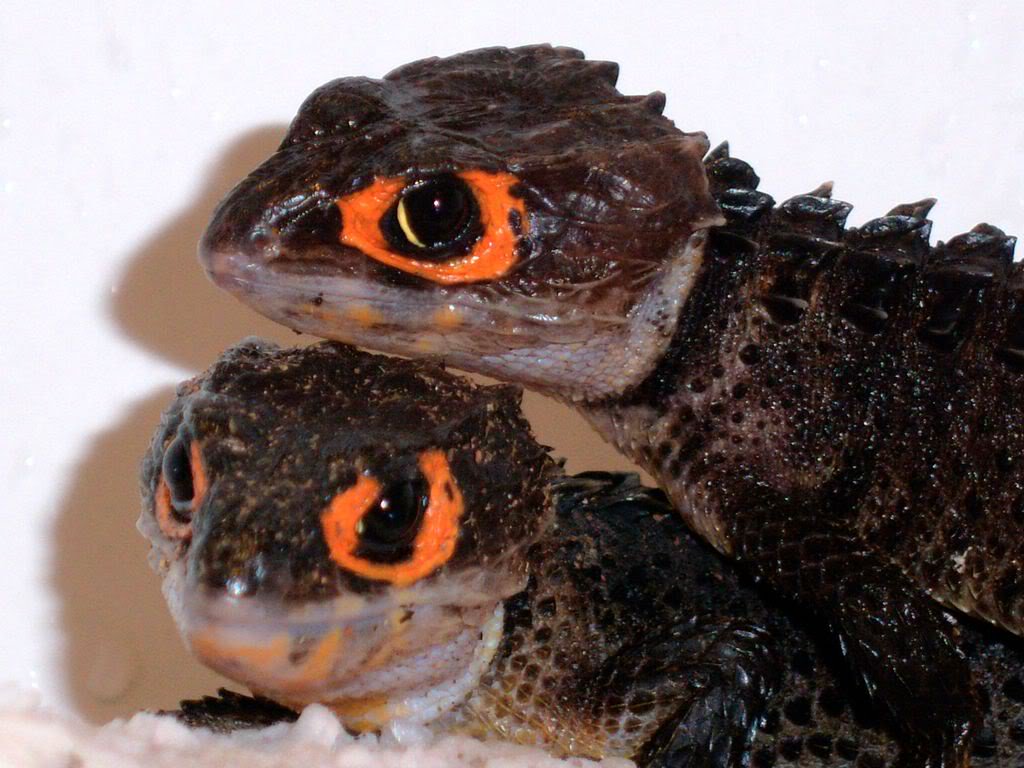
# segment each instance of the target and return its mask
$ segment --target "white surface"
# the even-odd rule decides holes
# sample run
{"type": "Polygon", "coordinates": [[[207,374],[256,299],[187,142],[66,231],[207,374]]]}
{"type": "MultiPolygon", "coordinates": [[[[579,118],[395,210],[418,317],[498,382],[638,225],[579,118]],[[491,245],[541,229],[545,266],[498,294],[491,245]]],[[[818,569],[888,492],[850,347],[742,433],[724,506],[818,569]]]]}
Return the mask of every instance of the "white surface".
{"type": "MultiPolygon", "coordinates": [[[[550,41],[622,63],[621,89],[635,94],[661,88],[669,97],[667,112],[685,129],[702,129],[756,166],[764,189],[780,199],[833,179],[837,196],[856,204],[853,223],[884,213],[895,203],[936,195],[935,234],[944,239],[985,219],[1012,232],[1024,231],[1024,4],[971,2],[839,3],[534,2],[327,2],[43,3],[32,0],[5,0],[0,18],[0,339],[0,477],[4,533],[0,540],[0,678],[38,687],[44,699],[101,719],[211,690],[214,681],[181,651],[133,527],[137,515],[136,466],[172,384],[209,363],[222,348],[250,332],[290,339],[207,284],[194,258],[195,242],[218,196],[273,149],[297,105],[314,86],[340,75],[380,75],[407,60],[487,45],[550,41]]],[[[563,415],[537,424],[540,437],[575,458],[572,468],[622,465],[593,440],[577,446],[563,415]]]]}
{"type": "Polygon", "coordinates": [[[255,768],[429,768],[633,768],[633,762],[616,757],[597,762],[582,759],[554,760],[537,748],[503,744],[485,744],[469,737],[444,737],[435,741],[418,738],[397,740],[390,734],[352,738],[329,710],[316,704],[306,708],[295,724],[278,724],[260,731],[235,733],[231,737],[188,728],[170,717],[139,713],[126,722],[118,720],[99,728],[83,724],[75,718],[60,717],[19,701],[0,706],[0,768],[53,768],[60,765],[87,768],[224,768],[231,766],[255,768]]]}

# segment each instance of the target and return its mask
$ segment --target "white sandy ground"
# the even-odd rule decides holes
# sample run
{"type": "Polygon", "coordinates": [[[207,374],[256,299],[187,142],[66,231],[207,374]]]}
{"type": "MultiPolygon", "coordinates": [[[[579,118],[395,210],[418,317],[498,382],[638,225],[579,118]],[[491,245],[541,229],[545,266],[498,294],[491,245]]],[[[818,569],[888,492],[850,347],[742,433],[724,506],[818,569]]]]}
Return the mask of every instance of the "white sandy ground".
{"type": "Polygon", "coordinates": [[[614,758],[597,763],[580,759],[557,760],[538,749],[497,742],[486,743],[467,737],[449,736],[423,742],[421,735],[351,737],[328,710],[316,704],[307,708],[295,724],[280,724],[261,730],[241,731],[229,736],[215,734],[205,729],[190,729],[171,717],[143,713],[99,727],[39,707],[36,696],[11,688],[0,690],[0,768],[228,768],[424,768],[588,768],[595,765],[610,768],[632,768],[633,762],[614,758]]]}

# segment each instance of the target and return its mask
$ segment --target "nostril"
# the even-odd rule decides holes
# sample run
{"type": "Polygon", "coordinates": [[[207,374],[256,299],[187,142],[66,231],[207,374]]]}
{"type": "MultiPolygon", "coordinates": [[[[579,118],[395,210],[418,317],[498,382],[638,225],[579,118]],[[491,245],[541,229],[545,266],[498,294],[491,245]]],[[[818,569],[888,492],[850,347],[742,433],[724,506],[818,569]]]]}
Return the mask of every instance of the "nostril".
{"type": "Polygon", "coordinates": [[[225,558],[218,556],[204,557],[200,563],[200,580],[211,594],[220,594],[231,598],[246,599],[269,592],[275,592],[279,586],[262,554],[256,554],[244,559],[238,556],[225,558]]]}
{"type": "Polygon", "coordinates": [[[256,580],[242,575],[234,575],[227,578],[224,584],[224,590],[229,596],[238,598],[250,596],[256,592],[258,585],[256,580]]]}
{"type": "Polygon", "coordinates": [[[251,232],[248,239],[251,246],[260,249],[266,248],[271,243],[272,237],[271,232],[264,226],[259,226],[251,232]]]}

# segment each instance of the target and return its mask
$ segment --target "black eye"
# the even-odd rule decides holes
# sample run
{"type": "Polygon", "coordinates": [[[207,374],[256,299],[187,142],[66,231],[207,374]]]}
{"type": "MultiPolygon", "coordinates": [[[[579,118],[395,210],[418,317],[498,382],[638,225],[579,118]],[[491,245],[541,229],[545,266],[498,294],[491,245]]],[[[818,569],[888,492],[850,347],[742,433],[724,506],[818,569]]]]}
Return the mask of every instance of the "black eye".
{"type": "Polygon", "coordinates": [[[169,491],[172,510],[178,516],[188,521],[191,514],[195,493],[189,444],[180,437],[176,437],[165,451],[162,464],[162,477],[169,491]]]}
{"type": "Polygon", "coordinates": [[[468,247],[480,234],[479,208],[472,192],[463,180],[451,175],[442,175],[416,183],[406,188],[395,205],[388,212],[381,223],[382,231],[392,247],[401,252],[442,259],[450,258],[454,251],[468,247]]]}
{"type": "Polygon", "coordinates": [[[402,562],[412,556],[412,544],[422,525],[424,514],[429,502],[429,490],[424,480],[416,479],[390,483],[382,491],[375,505],[365,513],[358,524],[359,544],[355,555],[371,561],[386,563],[402,562]]]}

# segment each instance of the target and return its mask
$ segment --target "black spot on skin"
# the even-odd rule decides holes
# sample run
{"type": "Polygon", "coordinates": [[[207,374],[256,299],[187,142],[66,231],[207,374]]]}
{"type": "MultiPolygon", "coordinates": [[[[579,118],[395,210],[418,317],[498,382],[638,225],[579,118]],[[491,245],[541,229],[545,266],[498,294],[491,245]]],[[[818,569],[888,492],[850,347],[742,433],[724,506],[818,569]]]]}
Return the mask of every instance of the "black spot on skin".
{"type": "Polygon", "coordinates": [[[776,757],[774,753],[767,748],[764,747],[757,750],[753,755],[752,764],[753,768],[773,768],[776,764],[776,757]]]}
{"type": "Polygon", "coordinates": [[[765,733],[772,735],[778,733],[781,727],[781,716],[779,710],[775,709],[772,709],[765,715],[761,730],[765,733]]]}
{"type": "Polygon", "coordinates": [[[1005,474],[1011,471],[1014,465],[1014,456],[1005,446],[996,451],[995,460],[997,469],[1001,474],[1005,474]]]}
{"type": "Polygon", "coordinates": [[[807,302],[801,299],[773,294],[760,297],[760,302],[767,312],[772,321],[782,326],[794,325],[800,322],[807,310],[807,302]]]}
{"type": "Polygon", "coordinates": [[[975,757],[981,757],[986,758],[995,756],[998,744],[995,734],[991,727],[986,725],[981,728],[975,736],[973,742],[971,750],[971,755],[975,757]]]}
{"type": "Polygon", "coordinates": [[[760,362],[761,356],[761,351],[759,346],[755,344],[747,344],[740,350],[739,355],[740,360],[746,365],[753,366],[760,362]]]}
{"type": "Polygon", "coordinates": [[[795,762],[800,756],[803,750],[803,740],[800,738],[788,738],[783,740],[779,750],[781,756],[787,760],[795,762]]]}
{"type": "Polygon", "coordinates": [[[885,768],[885,762],[883,758],[875,754],[866,753],[859,756],[856,764],[858,768],[885,768]]]}
{"type": "Polygon", "coordinates": [[[825,761],[829,760],[832,756],[833,746],[832,738],[826,734],[822,733],[815,733],[808,738],[806,742],[806,747],[809,752],[825,761]]]}
{"type": "Polygon", "coordinates": [[[880,713],[875,709],[865,706],[855,706],[853,709],[854,718],[858,727],[867,730],[876,730],[881,726],[880,713]]]}
{"type": "Polygon", "coordinates": [[[859,747],[857,743],[847,738],[841,738],[836,741],[835,746],[836,754],[841,758],[845,760],[855,760],[859,752],[859,747]]]}
{"type": "Polygon", "coordinates": [[[663,596],[663,600],[666,605],[670,607],[675,607],[681,604],[683,599],[682,591],[677,587],[672,587],[666,591],[663,596]]]}
{"type": "Polygon", "coordinates": [[[1010,739],[1017,744],[1021,744],[1024,745],[1024,719],[1019,719],[1010,725],[1008,731],[1010,739]]]}
{"type": "Polygon", "coordinates": [[[814,674],[815,668],[814,660],[810,654],[803,650],[795,652],[792,658],[792,668],[794,672],[805,677],[809,677],[814,674]]]}
{"type": "Polygon", "coordinates": [[[1003,684],[1003,693],[1012,700],[1019,703],[1024,703],[1024,683],[1018,676],[1012,676],[1003,684]]]}
{"type": "Polygon", "coordinates": [[[845,699],[838,689],[830,686],[821,691],[818,701],[818,705],[825,714],[832,717],[838,717],[842,714],[846,707],[846,703],[845,699]]]}
{"type": "Polygon", "coordinates": [[[808,725],[811,721],[812,716],[811,703],[809,699],[805,697],[798,697],[786,703],[784,708],[784,712],[787,719],[795,725],[804,726],[808,725]]]}
{"type": "Polygon", "coordinates": [[[655,554],[652,558],[652,563],[657,570],[665,571],[672,567],[673,560],[669,555],[663,552],[655,554]]]}

